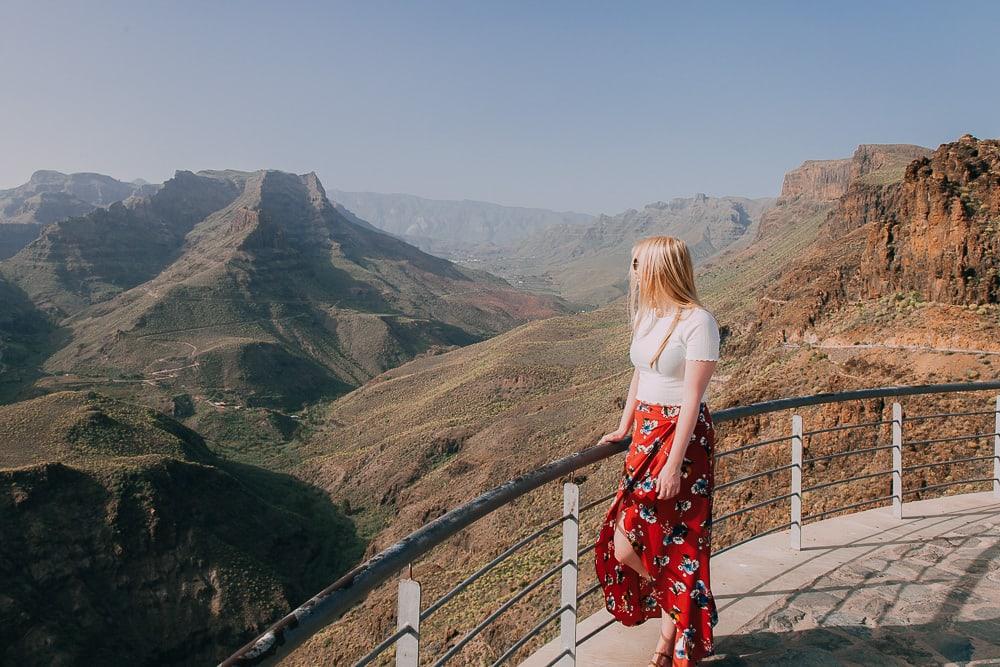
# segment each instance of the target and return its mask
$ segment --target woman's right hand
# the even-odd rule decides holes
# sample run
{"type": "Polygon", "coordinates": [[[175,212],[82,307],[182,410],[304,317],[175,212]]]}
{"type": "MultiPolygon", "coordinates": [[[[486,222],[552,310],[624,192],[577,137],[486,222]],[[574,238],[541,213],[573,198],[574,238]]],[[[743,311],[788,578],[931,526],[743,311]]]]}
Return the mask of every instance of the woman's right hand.
{"type": "Polygon", "coordinates": [[[621,428],[608,433],[601,437],[597,444],[603,444],[607,442],[614,442],[621,441],[629,435],[629,429],[622,429],[621,428]]]}

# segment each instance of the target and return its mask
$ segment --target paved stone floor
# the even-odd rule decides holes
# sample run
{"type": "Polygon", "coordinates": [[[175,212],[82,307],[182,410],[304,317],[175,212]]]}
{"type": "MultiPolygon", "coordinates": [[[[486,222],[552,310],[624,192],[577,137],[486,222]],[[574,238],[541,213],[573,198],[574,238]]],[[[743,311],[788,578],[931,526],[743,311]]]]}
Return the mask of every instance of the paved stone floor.
{"type": "MultiPolygon", "coordinates": [[[[1000,502],[991,494],[970,494],[905,504],[903,520],[893,518],[887,507],[805,526],[802,551],[788,549],[788,532],[762,537],[712,560],[713,586],[721,618],[716,630],[718,655],[704,663],[711,667],[849,665],[1000,665],[1000,502]]],[[[578,648],[577,665],[645,666],[657,638],[655,621],[628,629],[618,624],[604,610],[579,623],[579,638],[605,626],[578,648]]],[[[553,642],[522,663],[526,667],[545,664],[558,652],[553,642]]]]}

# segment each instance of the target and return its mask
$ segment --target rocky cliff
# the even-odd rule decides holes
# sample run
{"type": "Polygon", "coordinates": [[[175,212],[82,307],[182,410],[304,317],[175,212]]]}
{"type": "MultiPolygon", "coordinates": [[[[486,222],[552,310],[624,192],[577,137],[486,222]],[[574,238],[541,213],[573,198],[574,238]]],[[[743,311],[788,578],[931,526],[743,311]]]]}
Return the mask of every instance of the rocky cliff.
{"type": "Polygon", "coordinates": [[[1000,140],[979,140],[966,134],[957,142],[942,145],[933,155],[916,160],[907,167],[903,182],[878,192],[865,207],[854,206],[854,217],[869,225],[860,268],[860,279],[865,297],[892,291],[915,291],[924,299],[957,304],[1000,302],[1000,140]]]}
{"type": "Polygon", "coordinates": [[[887,294],[911,292],[920,300],[953,304],[996,303],[1000,289],[997,258],[1000,253],[1000,141],[981,141],[967,134],[957,142],[941,145],[934,153],[917,157],[901,169],[897,161],[908,153],[899,151],[890,159],[873,150],[856,152],[857,175],[845,191],[829,208],[816,242],[799,257],[790,259],[784,274],[760,304],[761,323],[781,328],[786,335],[798,336],[827,313],[852,300],[878,298],[887,294]]]}
{"type": "Polygon", "coordinates": [[[853,183],[884,184],[902,179],[904,168],[913,160],[930,154],[931,150],[920,146],[905,144],[863,144],[858,146],[851,158],[827,160],[810,160],[785,175],[780,196],[774,207],[763,216],[757,238],[763,238],[769,234],[784,233],[788,225],[819,212],[825,212],[847,192],[853,183]]]}

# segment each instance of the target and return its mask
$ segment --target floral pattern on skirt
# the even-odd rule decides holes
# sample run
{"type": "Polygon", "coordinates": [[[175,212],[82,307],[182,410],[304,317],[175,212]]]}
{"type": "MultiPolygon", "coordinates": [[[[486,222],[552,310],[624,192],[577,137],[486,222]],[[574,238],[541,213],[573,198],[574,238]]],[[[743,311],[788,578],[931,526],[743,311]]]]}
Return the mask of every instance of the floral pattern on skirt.
{"type": "Polygon", "coordinates": [[[674,650],[675,660],[695,662],[714,653],[712,628],[717,622],[716,604],[711,592],[709,571],[715,434],[710,412],[704,402],[700,403],[698,418],[682,464],[681,489],[675,497],[657,500],[654,481],[665,463],[670,450],[680,409],[680,405],[664,405],[639,401],[637,405],[631,443],[626,455],[618,490],[600,530],[595,549],[595,569],[604,593],[606,608],[623,625],[634,626],[668,612],[677,628],[674,650]],[[614,551],[615,520],[620,504],[623,512],[623,522],[629,541],[653,578],[652,582],[615,558],[614,551]]]}

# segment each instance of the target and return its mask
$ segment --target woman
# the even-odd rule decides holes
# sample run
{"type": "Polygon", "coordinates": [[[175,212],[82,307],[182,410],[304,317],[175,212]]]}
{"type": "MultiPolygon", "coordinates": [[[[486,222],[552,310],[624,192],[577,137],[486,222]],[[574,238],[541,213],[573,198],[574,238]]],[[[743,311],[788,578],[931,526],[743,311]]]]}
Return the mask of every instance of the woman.
{"type": "Polygon", "coordinates": [[[595,549],[595,566],[608,609],[623,625],[632,626],[662,615],[660,637],[650,665],[691,665],[714,652],[712,629],[718,619],[710,585],[709,568],[712,503],[714,428],[705,400],[708,382],[719,358],[719,328],[713,315],[701,305],[696,292],[690,255],[684,241],[664,235],[641,239],[633,248],[628,302],[632,331],[630,358],[635,367],[619,429],[603,436],[599,442],[620,441],[633,432],[617,493],[602,525],[595,549]]]}

